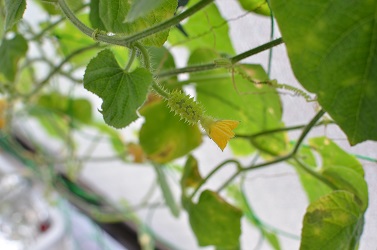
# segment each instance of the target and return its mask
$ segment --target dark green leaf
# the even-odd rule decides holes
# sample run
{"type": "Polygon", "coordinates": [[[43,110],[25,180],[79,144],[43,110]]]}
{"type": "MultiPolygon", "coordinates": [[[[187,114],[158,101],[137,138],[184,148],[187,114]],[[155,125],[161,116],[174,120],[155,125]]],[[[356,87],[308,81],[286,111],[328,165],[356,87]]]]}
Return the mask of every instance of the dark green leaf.
{"type": "Polygon", "coordinates": [[[189,209],[189,218],[191,226],[196,236],[200,246],[206,246],[213,245],[220,248],[231,249],[237,248],[239,244],[239,239],[241,232],[241,222],[242,212],[225,201],[216,193],[212,191],[206,190],[202,192],[202,193],[197,204],[193,204],[189,209]]]}
{"type": "Polygon", "coordinates": [[[331,116],[347,135],[349,142],[353,145],[366,140],[377,140],[377,114],[375,110],[377,106],[377,51],[376,9],[377,1],[363,0],[354,1],[332,0],[323,0],[313,1],[302,4],[302,0],[271,0],[272,9],[276,18],[288,51],[288,55],[294,72],[297,78],[306,89],[317,94],[319,103],[331,116]]]}
{"type": "Polygon", "coordinates": [[[90,8],[89,19],[91,24],[94,29],[105,30],[106,30],[105,26],[102,21],[100,17],[100,13],[99,6],[100,0],[91,0],[90,3],[90,8]]]}
{"type": "MultiPolygon", "coordinates": [[[[177,29],[172,29],[169,36],[169,43],[173,45],[179,45],[187,47],[192,50],[202,47],[211,48],[223,53],[234,54],[234,50],[229,35],[228,21],[224,20],[215,4],[211,4],[202,11],[190,17],[182,26],[189,36],[188,38],[177,29]]],[[[188,8],[198,2],[200,0],[190,0],[188,8]]]]}
{"type": "Polygon", "coordinates": [[[198,146],[201,142],[201,133],[197,125],[191,125],[187,124],[178,117],[174,115],[166,105],[167,104],[158,99],[150,102],[139,111],[145,118],[145,122],[140,131],[140,143],[143,149],[150,159],[156,162],[163,163],[185,155],[198,146]]]}
{"type": "Polygon", "coordinates": [[[127,22],[131,22],[137,19],[148,14],[152,11],[158,7],[159,7],[165,2],[170,0],[133,0],[132,3],[129,13],[127,15],[126,20],[127,22]]]}
{"type": "Polygon", "coordinates": [[[322,156],[322,167],[320,171],[321,174],[338,189],[342,190],[346,190],[355,194],[360,200],[360,204],[363,209],[366,209],[368,202],[368,192],[367,185],[363,177],[365,175],[362,167],[355,157],[344,151],[329,139],[324,137],[310,139],[310,145],[322,156]]]}
{"type": "Polygon", "coordinates": [[[179,216],[180,210],[174,198],[172,191],[168,182],[162,165],[156,164],[154,164],[154,168],[156,172],[158,181],[161,189],[162,193],[167,205],[174,216],[177,217],[179,216]]]}
{"type": "Polygon", "coordinates": [[[5,11],[6,15],[5,24],[5,30],[8,30],[12,28],[14,24],[15,24],[22,19],[24,12],[26,8],[26,0],[5,0],[5,11]]]}
{"type": "MultiPolygon", "coordinates": [[[[167,0],[159,7],[151,12],[147,15],[140,18],[132,22],[125,22],[126,17],[130,9],[130,4],[128,0],[100,0],[99,5],[99,14],[102,21],[107,31],[118,33],[122,33],[129,35],[136,33],[158,24],[162,22],[167,19],[171,18],[174,14],[177,4],[177,0],[167,0]]],[[[169,34],[169,30],[163,31],[143,39],[140,41],[145,45],[161,47],[164,44],[169,34]]]]}
{"type": "Polygon", "coordinates": [[[300,250],[336,250],[355,249],[360,238],[364,222],[363,211],[357,203],[356,198],[353,194],[346,191],[336,191],[320,198],[309,206],[305,215],[303,225],[300,250]]]}
{"type": "Polygon", "coordinates": [[[148,89],[152,81],[152,76],[150,72],[143,68],[138,68],[134,71],[130,73],[123,70],[118,64],[113,54],[110,50],[104,50],[91,60],[86,69],[84,77],[84,87],[97,95],[103,100],[101,113],[103,114],[106,123],[116,128],[123,128],[138,118],[137,109],[144,103],[148,89]]]}
{"type": "Polygon", "coordinates": [[[268,16],[272,15],[271,14],[269,6],[267,0],[239,0],[240,3],[243,8],[243,9],[254,12],[260,14],[268,16]]]}
{"type": "Polygon", "coordinates": [[[3,74],[8,81],[14,81],[17,70],[18,61],[23,57],[24,57],[27,51],[28,47],[27,41],[21,35],[17,34],[14,38],[8,40],[3,38],[0,48],[0,74],[3,74]]]}

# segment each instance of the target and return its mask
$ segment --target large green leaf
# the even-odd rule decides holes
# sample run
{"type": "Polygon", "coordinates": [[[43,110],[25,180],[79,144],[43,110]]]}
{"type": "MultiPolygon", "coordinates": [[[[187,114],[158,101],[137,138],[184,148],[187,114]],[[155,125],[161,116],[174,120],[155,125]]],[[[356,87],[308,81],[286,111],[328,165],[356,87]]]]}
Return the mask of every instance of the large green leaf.
{"type": "Polygon", "coordinates": [[[272,15],[271,14],[269,6],[267,0],[239,0],[239,2],[243,8],[243,9],[254,12],[260,14],[268,16],[272,15]]]}
{"type": "MultiPolygon", "coordinates": [[[[172,29],[169,36],[169,43],[173,45],[179,45],[187,47],[191,50],[202,47],[212,48],[224,53],[233,54],[234,50],[228,33],[229,33],[228,23],[224,20],[215,4],[211,4],[202,11],[190,17],[182,26],[187,33],[188,37],[184,36],[178,29],[172,29]]],[[[191,0],[188,5],[191,6],[200,0],[191,0]]]]}
{"type": "MultiPolygon", "coordinates": [[[[196,83],[197,97],[199,101],[203,104],[208,114],[220,119],[230,119],[240,121],[240,125],[235,129],[236,134],[249,135],[270,129],[274,129],[284,126],[281,120],[282,116],[282,109],[280,99],[275,89],[261,85],[256,86],[252,81],[264,81],[268,80],[268,76],[260,65],[243,64],[237,66],[233,69],[235,73],[233,80],[231,74],[226,70],[222,69],[200,73],[191,74],[189,79],[196,83]]],[[[255,138],[247,139],[255,147],[262,151],[273,155],[277,155],[285,153],[287,144],[284,132],[255,138]]],[[[191,55],[189,59],[189,64],[194,65],[201,64],[215,59],[216,54],[207,49],[197,49],[191,55]]]]}
{"type": "MultiPolygon", "coordinates": [[[[155,9],[147,15],[137,19],[131,22],[125,22],[126,18],[131,6],[129,0],[99,0],[99,15],[107,31],[118,33],[123,33],[129,35],[138,32],[162,22],[163,21],[172,17],[173,16],[177,6],[177,0],[167,0],[159,7],[155,9]]],[[[166,40],[169,34],[169,30],[165,30],[141,40],[144,45],[157,46],[162,46],[166,40]]]]}
{"type": "Polygon", "coordinates": [[[377,51],[377,40],[376,17],[377,1],[365,0],[318,0],[304,3],[300,0],[271,0],[272,9],[276,18],[288,51],[288,55],[294,72],[297,78],[306,89],[317,94],[319,102],[337,123],[347,135],[349,142],[353,145],[369,139],[377,141],[377,114],[374,110],[377,106],[377,51]]]}
{"type": "Polygon", "coordinates": [[[198,204],[194,204],[188,209],[190,223],[200,246],[206,246],[213,245],[219,248],[226,249],[236,249],[239,245],[239,239],[241,232],[241,222],[242,212],[238,209],[228,203],[216,193],[210,190],[206,190],[201,193],[198,204]]]}
{"type": "Polygon", "coordinates": [[[143,149],[150,159],[156,162],[163,163],[168,162],[174,159],[185,155],[198,146],[201,142],[201,133],[197,125],[190,125],[185,123],[177,116],[170,112],[170,110],[162,100],[153,100],[148,103],[140,110],[140,114],[145,117],[145,121],[140,131],[140,143],[143,149]]]}
{"type": "Polygon", "coordinates": [[[23,16],[23,14],[26,8],[26,0],[5,0],[5,11],[6,15],[5,24],[5,30],[8,30],[12,28],[14,24],[16,24],[23,16]]]}
{"type": "Polygon", "coordinates": [[[88,90],[99,96],[103,101],[101,108],[106,123],[116,128],[123,128],[138,118],[136,111],[145,101],[147,92],[152,80],[152,76],[150,72],[143,68],[138,68],[132,72],[125,72],[118,64],[113,53],[109,50],[102,50],[96,57],[91,60],[86,69],[84,77],[84,87],[88,90]]]}
{"type": "Polygon", "coordinates": [[[356,247],[362,232],[364,222],[363,211],[361,207],[356,203],[356,198],[353,194],[346,191],[336,191],[320,198],[309,206],[305,215],[303,223],[302,236],[300,250],[335,250],[356,249],[356,247]]]}
{"type": "Polygon", "coordinates": [[[105,26],[100,17],[100,15],[99,4],[100,0],[91,0],[90,3],[90,8],[89,19],[91,24],[93,28],[101,30],[106,30],[105,26]]]}
{"type": "Polygon", "coordinates": [[[11,39],[7,40],[8,39],[3,39],[0,47],[0,74],[4,75],[6,79],[10,81],[14,81],[17,70],[18,61],[23,57],[24,57],[27,51],[28,47],[27,42],[22,35],[17,34],[16,36],[11,39]]]}

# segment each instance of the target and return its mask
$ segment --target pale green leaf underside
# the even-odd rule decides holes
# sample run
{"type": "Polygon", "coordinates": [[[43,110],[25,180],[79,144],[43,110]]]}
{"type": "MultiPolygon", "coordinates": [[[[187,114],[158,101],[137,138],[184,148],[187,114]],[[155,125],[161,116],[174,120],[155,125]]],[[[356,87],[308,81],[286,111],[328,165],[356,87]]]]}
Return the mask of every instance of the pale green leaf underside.
{"type": "Polygon", "coordinates": [[[5,11],[6,15],[5,22],[5,30],[8,30],[12,28],[14,24],[15,24],[21,19],[26,8],[26,0],[5,0],[5,11]]]}
{"type": "Polygon", "coordinates": [[[116,128],[123,128],[138,118],[136,111],[145,101],[147,92],[152,80],[152,76],[150,72],[143,68],[138,68],[132,72],[129,73],[124,71],[118,64],[113,53],[109,50],[103,50],[96,57],[91,60],[86,69],[84,77],[84,87],[88,90],[99,96],[103,101],[101,108],[104,119],[106,123],[116,128]]]}
{"type": "Polygon", "coordinates": [[[28,45],[25,39],[20,35],[16,35],[15,37],[9,40],[4,39],[0,46],[0,74],[3,74],[8,81],[14,81],[17,70],[18,61],[23,57],[24,57],[28,49],[28,45]]]}
{"type": "MultiPolygon", "coordinates": [[[[186,22],[182,23],[183,28],[187,32],[189,37],[184,36],[177,28],[172,29],[169,36],[169,43],[173,45],[185,46],[192,50],[203,47],[212,48],[220,52],[231,54],[234,54],[234,50],[229,35],[229,28],[228,24],[222,16],[215,4],[211,4],[202,11],[190,17],[186,22]]],[[[189,0],[189,6],[191,6],[200,0],[189,0]]]]}
{"type": "Polygon", "coordinates": [[[269,8],[267,0],[239,0],[239,2],[243,8],[243,9],[254,12],[260,14],[268,16],[270,16],[270,8],[269,8]]]}
{"type": "MultiPolygon", "coordinates": [[[[177,0],[165,0],[163,4],[145,16],[139,18],[131,22],[126,22],[126,18],[131,6],[128,0],[99,0],[99,16],[107,31],[126,34],[129,35],[139,32],[162,22],[167,19],[171,18],[174,14],[177,4],[177,0]]],[[[169,30],[165,30],[141,40],[144,45],[162,47],[168,36],[169,30]]]]}
{"type": "Polygon", "coordinates": [[[319,102],[332,117],[347,135],[349,142],[355,144],[369,139],[377,140],[377,85],[377,35],[377,2],[370,0],[347,1],[339,0],[321,0],[304,2],[300,0],[271,0],[272,8],[280,28],[295,75],[302,85],[308,90],[317,94],[319,102]]]}
{"type": "Polygon", "coordinates": [[[131,22],[143,16],[148,14],[153,10],[160,6],[165,2],[163,1],[170,1],[168,0],[133,0],[130,10],[127,15],[126,20],[127,22],[131,22]]]}
{"type": "Polygon", "coordinates": [[[303,223],[302,236],[300,250],[336,250],[355,249],[360,237],[364,223],[363,212],[355,200],[355,196],[351,193],[346,191],[336,191],[320,198],[309,206],[305,215],[303,223]]]}

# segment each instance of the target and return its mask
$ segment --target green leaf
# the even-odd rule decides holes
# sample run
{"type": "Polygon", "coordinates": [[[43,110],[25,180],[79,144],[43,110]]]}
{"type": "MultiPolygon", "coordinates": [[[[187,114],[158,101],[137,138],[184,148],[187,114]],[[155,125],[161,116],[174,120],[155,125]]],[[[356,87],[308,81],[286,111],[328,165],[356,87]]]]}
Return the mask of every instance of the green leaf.
{"type": "Polygon", "coordinates": [[[361,163],[357,160],[355,156],[351,155],[345,151],[328,138],[324,137],[318,137],[314,138],[310,138],[309,145],[318,152],[319,152],[323,160],[322,164],[324,168],[331,166],[341,166],[349,168],[353,170],[361,176],[364,177],[364,171],[361,163]]]}
{"type": "Polygon", "coordinates": [[[243,9],[254,12],[261,15],[270,16],[271,14],[271,13],[267,0],[239,0],[239,2],[241,5],[243,9]]]}
{"type": "Polygon", "coordinates": [[[152,76],[150,72],[144,68],[138,68],[132,72],[125,72],[118,64],[113,53],[109,50],[102,50],[96,57],[91,60],[86,69],[84,77],[84,87],[88,90],[99,96],[103,101],[101,108],[104,119],[107,124],[116,128],[121,128],[125,127],[138,118],[136,111],[142,105],[145,100],[148,89],[152,81],[152,76]]]}
{"type": "Polygon", "coordinates": [[[356,202],[356,198],[353,194],[346,191],[337,191],[329,194],[312,203],[308,208],[304,218],[300,250],[333,250],[356,249],[359,240],[361,235],[364,222],[363,213],[364,212],[356,202]]]}
{"type": "MultiPolygon", "coordinates": [[[[234,50],[229,35],[229,29],[227,21],[222,17],[216,5],[215,4],[211,4],[202,11],[192,16],[182,25],[184,29],[188,34],[188,38],[181,33],[177,28],[171,30],[169,37],[169,43],[173,45],[178,45],[187,47],[192,51],[198,48],[204,47],[211,48],[223,53],[234,54],[234,50]]],[[[189,7],[195,4],[200,0],[190,0],[188,7],[189,7]]]]}
{"type": "Polygon", "coordinates": [[[238,247],[239,243],[239,239],[241,232],[241,222],[242,212],[222,199],[217,193],[209,190],[202,191],[202,193],[197,204],[193,204],[188,211],[190,224],[196,236],[200,246],[206,246],[213,245],[219,248],[233,249],[238,247]]]}
{"type": "Polygon", "coordinates": [[[189,155],[186,161],[183,172],[180,182],[181,188],[181,198],[182,206],[187,210],[192,205],[192,201],[189,197],[190,194],[189,191],[193,192],[196,187],[198,187],[202,180],[203,180],[200,174],[198,167],[198,163],[196,159],[196,158],[191,155],[189,155]]]}
{"type": "Polygon", "coordinates": [[[105,26],[100,17],[100,10],[99,8],[100,0],[91,0],[90,3],[89,7],[90,7],[89,19],[91,24],[94,29],[105,30],[106,30],[105,26]]]}
{"type": "Polygon", "coordinates": [[[342,167],[337,166],[337,167],[334,166],[325,168],[322,172],[322,175],[328,180],[339,190],[345,190],[350,192],[354,194],[358,198],[357,202],[360,207],[364,210],[366,210],[368,203],[368,187],[366,182],[363,177],[357,174],[354,170],[342,167]]]}
{"type": "Polygon", "coordinates": [[[168,0],[133,0],[132,3],[130,10],[127,15],[126,20],[127,22],[131,22],[139,18],[148,14],[152,11],[158,7],[159,7],[165,2],[170,1],[168,0]]]}
{"type": "MultiPolygon", "coordinates": [[[[331,192],[333,190],[321,181],[314,177],[306,171],[301,168],[295,161],[289,161],[295,168],[299,177],[301,183],[307,195],[308,199],[310,203],[315,201],[321,197],[331,192]]],[[[309,167],[314,169],[318,166],[314,155],[312,151],[309,147],[301,147],[298,153],[298,157],[309,167]]]]}
{"type": "MultiPolygon", "coordinates": [[[[159,7],[151,12],[147,15],[140,18],[132,22],[125,22],[126,18],[131,6],[128,0],[100,0],[99,5],[99,14],[102,21],[107,31],[118,33],[123,33],[129,35],[136,33],[158,24],[169,18],[173,16],[177,6],[177,0],[167,0],[159,7]]],[[[169,30],[163,31],[143,39],[141,41],[144,45],[161,47],[164,44],[169,34],[169,30]]]]}
{"type": "Polygon", "coordinates": [[[6,16],[5,23],[5,30],[8,30],[12,28],[16,23],[22,19],[24,12],[26,8],[26,1],[24,0],[5,0],[5,12],[6,16]]]}
{"type": "Polygon", "coordinates": [[[8,39],[3,39],[0,47],[0,74],[4,75],[6,79],[12,82],[14,81],[17,70],[17,65],[19,60],[26,55],[28,47],[27,42],[22,35],[17,34],[12,39],[6,40],[8,39]]]}
{"type": "Polygon", "coordinates": [[[158,181],[164,198],[173,216],[178,217],[180,212],[178,205],[175,200],[171,189],[166,177],[164,170],[162,165],[156,164],[154,164],[154,168],[156,172],[158,181]]]}
{"type": "Polygon", "coordinates": [[[331,116],[346,134],[350,143],[354,145],[366,140],[377,140],[377,114],[374,110],[377,106],[377,71],[373,69],[377,68],[377,33],[375,21],[377,2],[368,0],[351,1],[335,0],[323,0],[313,1],[303,5],[301,0],[271,0],[272,9],[279,25],[292,67],[296,77],[305,88],[318,95],[318,101],[321,105],[331,116]]]}
{"type": "Polygon", "coordinates": [[[310,139],[310,145],[322,156],[322,166],[320,173],[339,190],[346,190],[356,195],[360,200],[361,207],[366,208],[368,204],[368,192],[367,185],[363,177],[364,173],[362,166],[355,157],[344,151],[329,139],[324,137],[319,137],[310,139]]]}
{"type": "Polygon", "coordinates": [[[189,155],[187,159],[185,164],[184,169],[180,183],[181,185],[183,195],[184,194],[187,188],[195,188],[199,185],[202,180],[198,167],[198,163],[196,159],[191,155],[189,155]]]}
{"type": "Polygon", "coordinates": [[[66,96],[64,96],[56,92],[54,92],[49,94],[45,94],[39,97],[37,101],[38,106],[42,107],[47,110],[54,112],[58,115],[66,115],[80,122],[87,124],[91,122],[92,118],[92,110],[91,103],[87,100],[83,98],[73,98],[66,96]]]}
{"type": "Polygon", "coordinates": [[[148,103],[140,110],[140,114],[145,117],[145,121],[140,131],[140,143],[144,151],[153,162],[164,163],[185,155],[201,144],[201,133],[197,125],[189,125],[182,121],[179,117],[174,115],[166,105],[167,104],[159,100],[155,100],[148,103]]]}
{"type": "MultiPolygon", "coordinates": [[[[236,134],[247,135],[251,135],[265,130],[283,127],[282,119],[282,108],[279,96],[275,89],[262,85],[257,86],[251,81],[266,81],[268,76],[260,65],[243,64],[237,66],[233,69],[235,73],[234,78],[228,71],[223,69],[193,74],[190,75],[190,80],[196,84],[197,98],[204,106],[208,114],[220,119],[229,119],[241,121],[239,125],[235,130],[236,134]]],[[[274,155],[284,154],[287,150],[287,141],[285,137],[285,133],[277,133],[264,136],[244,138],[256,148],[263,152],[274,155]]],[[[207,49],[197,49],[191,55],[189,59],[189,65],[196,65],[211,61],[217,58],[215,53],[207,49]]]]}

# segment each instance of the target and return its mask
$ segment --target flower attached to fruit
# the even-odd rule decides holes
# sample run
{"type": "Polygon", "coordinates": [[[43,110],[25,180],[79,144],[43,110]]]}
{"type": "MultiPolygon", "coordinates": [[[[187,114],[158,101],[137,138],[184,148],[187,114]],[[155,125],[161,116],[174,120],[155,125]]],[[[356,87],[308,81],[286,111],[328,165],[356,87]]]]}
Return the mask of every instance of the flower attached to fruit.
{"type": "Polygon", "coordinates": [[[208,117],[203,117],[205,118],[201,119],[201,124],[210,138],[217,144],[222,151],[223,151],[227,144],[229,140],[235,136],[235,133],[232,131],[238,126],[239,122],[240,121],[230,120],[216,120],[212,118],[208,117]]]}

